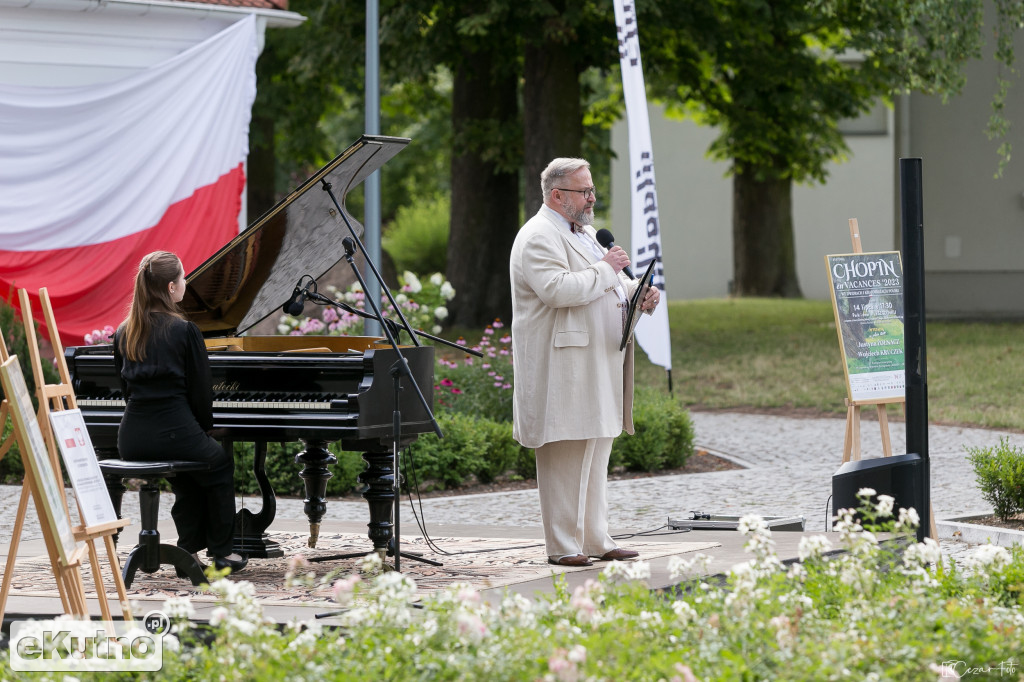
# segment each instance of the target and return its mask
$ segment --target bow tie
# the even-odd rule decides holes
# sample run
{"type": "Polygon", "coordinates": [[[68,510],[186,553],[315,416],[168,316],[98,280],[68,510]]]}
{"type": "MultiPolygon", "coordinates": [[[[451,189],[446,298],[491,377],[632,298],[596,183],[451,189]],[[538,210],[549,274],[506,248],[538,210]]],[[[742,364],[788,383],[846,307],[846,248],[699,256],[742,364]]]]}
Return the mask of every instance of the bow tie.
{"type": "Polygon", "coordinates": [[[570,229],[572,233],[583,233],[584,229],[582,225],[578,225],[574,223],[570,222],[570,229]]]}

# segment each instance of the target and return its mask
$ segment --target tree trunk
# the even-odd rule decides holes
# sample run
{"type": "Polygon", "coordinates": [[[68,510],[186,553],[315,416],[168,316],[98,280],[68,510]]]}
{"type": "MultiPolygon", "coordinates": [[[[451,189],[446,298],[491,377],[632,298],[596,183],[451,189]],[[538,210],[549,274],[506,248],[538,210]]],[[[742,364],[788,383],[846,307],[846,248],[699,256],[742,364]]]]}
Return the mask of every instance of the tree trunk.
{"type": "Polygon", "coordinates": [[[251,224],[260,216],[276,204],[275,180],[275,152],[273,144],[274,136],[274,119],[254,110],[251,125],[253,133],[250,137],[250,152],[247,160],[246,199],[247,223],[251,224]]]}
{"type": "Polygon", "coordinates": [[[451,217],[447,261],[447,275],[457,294],[449,306],[451,323],[460,326],[482,326],[498,318],[508,321],[511,316],[511,292],[509,274],[509,255],[519,224],[519,193],[517,172],[499,170],[497,163],[484,153],[489,139],[479,140],[480,130],[517,125],[516,79],[514,74],[495,76],[497,60],[506,57],[478,52],[471,55],[456,69],[453,87],[452,117],[455,140],[451,165],[451,217]]]}
{"type": "Polygon", "coordinates": [[[790,178],[758,180],[753,170],[736,173],[733,180],[733,218],[734,294],[742,296],[770,296],[797,298],[802,296],[796,275],[794,237],[792,215],[792,182],[790,178]]]}
{"type": "Polygon", "coordinates": [[[580,157],[583,132],[579,74],[571,44],[548,42],[541,44],[527,44],[525,54],[523,94],[525,198],[525,215],[527,220],[539,210],[543,200],[539,175],[551,160],[558,157],[580,157]]]}

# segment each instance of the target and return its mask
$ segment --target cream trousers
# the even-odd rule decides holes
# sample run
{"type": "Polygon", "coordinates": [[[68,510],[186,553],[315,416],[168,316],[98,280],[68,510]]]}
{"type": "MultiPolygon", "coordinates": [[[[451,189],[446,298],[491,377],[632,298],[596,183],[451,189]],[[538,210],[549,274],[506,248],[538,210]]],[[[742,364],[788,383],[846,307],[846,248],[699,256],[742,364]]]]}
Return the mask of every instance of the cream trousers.
{"type": "Polygon", "coordinates": [[[553,559],[580,554],[598,557],[615,548],[616,544],[608,534],[607,469],[614,438],[559,441],[548,443],[536,449],[537,477],[547,555],[553,559]]]}

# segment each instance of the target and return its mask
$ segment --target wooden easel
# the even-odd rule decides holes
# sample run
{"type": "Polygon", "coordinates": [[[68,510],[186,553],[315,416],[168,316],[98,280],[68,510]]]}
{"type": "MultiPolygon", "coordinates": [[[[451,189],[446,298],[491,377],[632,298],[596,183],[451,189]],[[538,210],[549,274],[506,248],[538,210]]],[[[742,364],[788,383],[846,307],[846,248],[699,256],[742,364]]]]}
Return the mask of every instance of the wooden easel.
{"type": "MultiPolygon", "coordinates": [[[[892,457],[892,449],[886,410],[888,404],[896,403],[903,405],[905,414],[905,398],[883,398],[871,400],[853,400],[848,396],[845,400],[847,408],[847,420],[844,440],[843,463],[861,459],[861,448],[860,429],[861,421],[860,409],[864,406],[875,405],[881,434],[883,456],[892,457]]],[[[852,218],[848,221],[854,253],[863,253],[859,230],[858,219],[852,218]]],[[[929,504],[929,536],[934,539],[938,538],[933,509],[933,505],[929,504]]]]}
{"type": "MultiPolygon", "coordinates": [[[[45,544],[56,579],[60,599],[65,613],[84,618],[88,617],[84,590],[79,571],[84,545],[62,558],[62,547],[57,546],[60,540],[54,536],[46,521],[48,512],[44,504],[38,483],[27,460],[28,435],[22,432],[13,416],[9,398],[5,395],[0,414],[12,417],[12,437],[4,442],[4,454],[8,451],[15,440],[19,441],[25,470],[25,475],[4,573],[3,584],[0,588],[0,620],[5,613],[6,603],[10,590],[15,561],[26,514],[29,494],[33,494],[45,544]]],[[[8,356],[5,340],[0,332],[0,359],[5,364],[11,361],[17,362],[16,356],[8,356]]],[[[66,507],[60,510],[67,515],[66,507]]]]}
{"type": "MultiPolygon", "coordinates": [[[[860,411],[862,407],[872,405],[876,407],[882,443],[883,455],[887,457],[892,456],[892,448],[887,418],[886,405],[892,403],[905,404],[905,398],[886,398],[870,400],[853,400],[848,396],[845,400],[847,408],[847,418],[842,463],[861,459],[861,440],[860,436],[861,416],[860,411]]],[[[857,218],[849,219],[849,225],[854,253],[863,253],[857,218]]]]}
{"type": "MultiPolygon", "coordinates": [[[[25,289],[19,291],[27,344],[37,388],[39,403],[37,418],[46,443],[52,467],[61,481],[61,471],[58,448],[50,427],[49,412],[75,409],[77,405],[47,289],[39,289],[40,303],[53,348],[60,379],[59,384],[45,384],[31,312],[31,303],[25,289]]],[[[129,623],[133,620],[113,537],[119,530],[131,522],[127,518],[95,526],[78,526],[73,529],[76,541],[85,543],[84,547],[88,552],[99,604],[104,620],[111,621],[112,617],[102,576],[101,567],[95,543],[101,538],[104,542],[124,620],[129,623]]],[[[23,511],[27,504],[27,486],[23,490],[8,566],[12,568],[23,521],[23,511]]],[[[0,600],[0,615],[6,599],[6,591],[0,600]]],[[[9,585],[9,577],[5,575],[5,591],[9,585]]],[[[81,515],[81,501],[78,509],[81,515]]]]}

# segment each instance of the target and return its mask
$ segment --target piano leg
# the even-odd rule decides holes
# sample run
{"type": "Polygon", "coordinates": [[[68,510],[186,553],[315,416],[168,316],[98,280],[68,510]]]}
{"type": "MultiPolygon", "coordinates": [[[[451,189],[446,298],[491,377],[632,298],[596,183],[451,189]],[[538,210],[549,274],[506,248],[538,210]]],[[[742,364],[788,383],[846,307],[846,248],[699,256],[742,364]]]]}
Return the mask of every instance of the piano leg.
{"type": "Polygon", "coordinates": [[[382,452],[374,451],[363,452],[362,456],[368,467],[358,476],[358,480],[368,487],[362,494],[369,504],[370,519],[368,534],[377,552],[383,557],[389,548],[393,535],[392,515],[395,503],[393,454],[389,449],[382,452]]]}
{"type": "Polygon", "coordinates": [[[305,465],[298,475],[303,481],[306,495],[304,501],[304,511],[310,524],[310,533],[308,544],[309,548],[315,548],[319,533],[320,523],[326,511],[326,489],[328,481],[333,475],[327,466],[336,463],[337,459],[328,449],[326,441],[301,439],[306,449],[295,456],[295,463],[305,465]]]}
{"type": "MultiPolygon", "coordinates": [[[[266,442],[256,441],[254,447],[253,473],[262,496],[262,506],[259,512],[254,514],[247,508],[242,508],[235,514],[234,551],[244,556],[255,558],[278,558],[283,556],[283,551],[279,544],[269,539],[265,532],[276,516],[276,496],[265,470],[267,451],[266,442]]],[[[233,442],[226,441],[222,444],[227,452],[233,452],[233,442]]]]}

